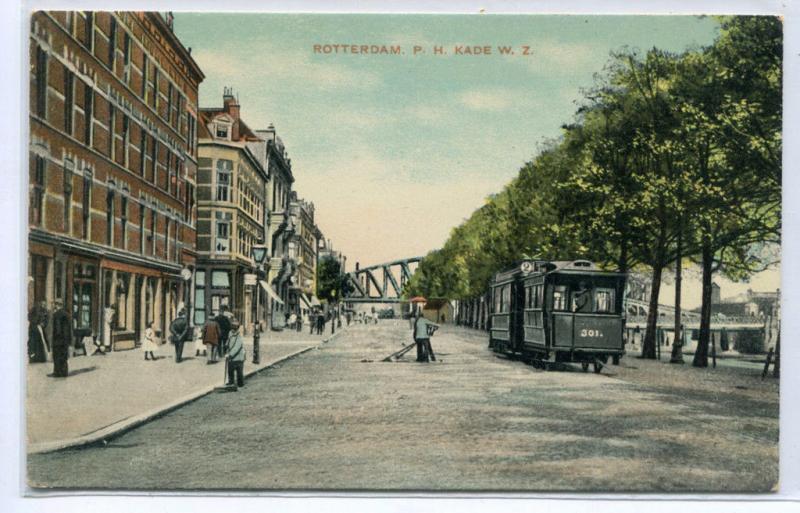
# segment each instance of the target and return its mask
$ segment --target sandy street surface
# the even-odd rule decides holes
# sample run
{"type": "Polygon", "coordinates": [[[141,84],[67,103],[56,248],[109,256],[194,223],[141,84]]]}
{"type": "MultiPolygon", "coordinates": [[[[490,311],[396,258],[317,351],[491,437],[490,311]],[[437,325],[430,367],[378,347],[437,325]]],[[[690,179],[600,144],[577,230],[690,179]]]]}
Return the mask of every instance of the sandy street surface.
{"type": "Polygon", "coordinates": [[[732,367],[703,370],[626,357],[620,366],[608,366],[601,375],[581,373],[578,366],[560,371],[544,371],[496,356],[487,349],[486,334],[455,327],[443,327],[432,340],[440,362],[415,364],[412,350],[401,363],[380,362],[410,340],[407,321],[383,321],[378,325],[357,325],[331,343],[257,375],[238,393],[212,394],[112,441],[108,446],[29,456],[29,482],[33,487],[145,489],[475,490],[542,491],[673,491],[768,492],[778,482],[778,389],[776,379],[761,380],[757,370],[732,367]]]}

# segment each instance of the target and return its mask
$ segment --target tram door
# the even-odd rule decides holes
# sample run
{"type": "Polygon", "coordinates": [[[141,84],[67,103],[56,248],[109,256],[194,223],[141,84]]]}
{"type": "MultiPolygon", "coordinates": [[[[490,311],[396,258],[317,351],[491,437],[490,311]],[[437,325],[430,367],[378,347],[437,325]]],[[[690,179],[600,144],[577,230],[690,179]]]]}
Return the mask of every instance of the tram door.
{"type": "Polygon", "coordinates": [[[522,344],[524,337],[524,319],[525,297],[525,289],[522,282],[515,282],[511,284],[512,288],[512,295],[510,315],[509,334],[510,339],[509,343],[515,350],[520,351],[522,348],[522,344]]]}

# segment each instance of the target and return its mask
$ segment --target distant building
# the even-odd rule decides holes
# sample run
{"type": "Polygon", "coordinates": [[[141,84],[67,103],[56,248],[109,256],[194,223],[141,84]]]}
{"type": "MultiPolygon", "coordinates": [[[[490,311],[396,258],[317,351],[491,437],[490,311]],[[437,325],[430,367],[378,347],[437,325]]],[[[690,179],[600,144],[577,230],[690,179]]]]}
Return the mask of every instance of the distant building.
{"type": "Polygon", "coordinates": [[[270,124],[266,130],[256,130],[258,141],[249,142],[248,146],[268,172],[269,177],[266,194],[268,205],[267,230],[265,243],[268,247],[268,258],[266,263],[269,298],[268,311],[272,312],[269,325],[275,329],[281,329],[284,325],[288,310],[290,279],[294,272],[295,262],[289,258],[289,240],[294,232],[294,225],[290,217],[290,195],[294,181],[291,162],[283,142],[277,134],[274,126],[270,124]]]}
{"type": "Polygon", "coordinates": [[[195,262],[195,201],[198,86],[205,75],[172,31],[171,16],[140,12],[40,11],[32,14],[30,32],[29,260],[29,308],[34,302],[63,300],[75,327],[99,337],[116,349],[134,347],[148,323],[154,321],[156,330],[165,331],[164,321],[174,316],[181,301],[191,307],[191,277],[195,262]]]}
{"type": "Polygon", "coordinates": [[[340,267],[340,272],[346,273],[346,265],[347,257],[341,252],[334,249],[331,239],[323,240],[320,241],[319,260],[326,258],[332,258],[338,262],[340,267]]]}
{"type": "Polygon", "coordinates": [[[217,315],[221,306],[227,306],[248,332],[252,327],[255,302],[254,287],[245,285],[245,275],[256,273],[250,250],[254,245],[262,244],[266,238],[268,173],[248,145],[260,140],[241,118],[239,105],[231,90],[225,89],[222,108],[202,108],[200,112],[199,163],[197,196],[198,216],[196,291],[195,296],[196,309],[194,318],[195,324],[202,324],[209,315],[217,315]]]}
{"type": "Polygon", "coordinates": [[[291,223],[293,227],[292,234],[288,242],[288,249],[289,259],[293,261],[293,272],[290,277],[289,298],[289,310],[298,313],[311,308],[312,304],[316,302],[316,280],[319,246],[322,235],[315,222],[315,213],[314,204],[297,197],[297,193],[292,190],[289,207],[291,223]]]}

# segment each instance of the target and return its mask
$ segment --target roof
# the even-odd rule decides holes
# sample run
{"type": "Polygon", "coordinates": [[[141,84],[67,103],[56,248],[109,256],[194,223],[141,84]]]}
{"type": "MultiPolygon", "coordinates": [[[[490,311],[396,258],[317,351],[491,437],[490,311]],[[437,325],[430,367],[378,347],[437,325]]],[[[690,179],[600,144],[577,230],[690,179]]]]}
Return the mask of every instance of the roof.
{"type": "Polygon", "coordinates": [[[231,117],[233,119],[232,136],[231,140],[235,142],[248,141],[260,141],[262,140],[241,118],[235,119],[222,108],[201,108],[199,114],[200,123],[199,138],[215,139],[215,136],[209,131],[208,126],[211,123],[219,116],[223,115],[231,117]],[[234,139],[233,134],[237,134],[238,138],[234,139]]]}

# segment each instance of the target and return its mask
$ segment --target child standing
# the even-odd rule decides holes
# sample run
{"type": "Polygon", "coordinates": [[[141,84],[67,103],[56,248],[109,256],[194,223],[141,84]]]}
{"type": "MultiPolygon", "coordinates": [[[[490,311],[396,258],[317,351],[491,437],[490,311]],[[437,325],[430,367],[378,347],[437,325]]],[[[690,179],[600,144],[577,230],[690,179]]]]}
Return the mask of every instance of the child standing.
{"type": "Polygon", "coordinates": [[[158,346],[156,342],[156,337],[155,333],[153,329],[153,323],[152,321],[147,324],[147,327],[144,334],[142,346],[145,356],[145,360],[151,360],[155,361],[156,359],[154,352],[158,350],[158,346]]]}

